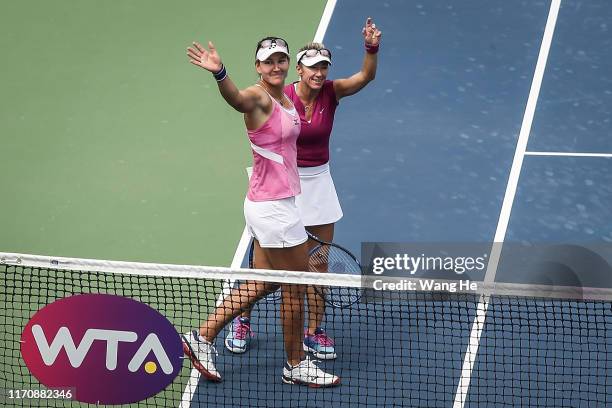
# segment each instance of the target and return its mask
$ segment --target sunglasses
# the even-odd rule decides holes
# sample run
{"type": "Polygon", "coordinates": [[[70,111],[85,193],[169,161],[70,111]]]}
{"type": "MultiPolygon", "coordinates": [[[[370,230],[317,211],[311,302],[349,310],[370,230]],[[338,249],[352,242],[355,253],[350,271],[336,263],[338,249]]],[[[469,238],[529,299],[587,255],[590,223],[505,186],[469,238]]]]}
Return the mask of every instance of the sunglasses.
{"type": "Polygon", "coordinates": [[[264,48],[276,48],[276,46],[288,48],[288,45],[286,41],[280,38],[277,38],[273,39],[268,39],[261,41],[258,45],[257,50],[264,48]]]}
{"type": "Polygon", "coordinates": [[[323,48],[319,50],[317,49],[310,49],[303,51],[298,54],[298,62],[297,60],[298,64],[304,56],[309,57],[314,57],[318,54],[324,57],[330,58],[331,60],[331,52],[328,48],[323,48]]]}

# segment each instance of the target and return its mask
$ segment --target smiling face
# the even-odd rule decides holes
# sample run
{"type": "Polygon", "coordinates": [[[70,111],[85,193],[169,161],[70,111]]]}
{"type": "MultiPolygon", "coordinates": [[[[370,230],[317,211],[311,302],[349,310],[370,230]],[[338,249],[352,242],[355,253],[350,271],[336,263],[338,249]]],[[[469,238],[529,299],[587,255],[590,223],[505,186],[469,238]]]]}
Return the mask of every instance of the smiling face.
{"type": "Polygon", "coordinates": [[[303,64],[298,64],[297,71],[300,77],[300,81],[305,85],[313,89],[321,89],[327,77],[329,69],[329,62],[321,61],[311,66],[307,66],[303,64]]]}
{"type": "Polygon", "coordinates": [[[261,76],[262,80],[273,86],[283,86],[289,70],[289,57],[285,54],[280,52],[276,52],[263,61],[256,61],[256,70],[261,76]]]}

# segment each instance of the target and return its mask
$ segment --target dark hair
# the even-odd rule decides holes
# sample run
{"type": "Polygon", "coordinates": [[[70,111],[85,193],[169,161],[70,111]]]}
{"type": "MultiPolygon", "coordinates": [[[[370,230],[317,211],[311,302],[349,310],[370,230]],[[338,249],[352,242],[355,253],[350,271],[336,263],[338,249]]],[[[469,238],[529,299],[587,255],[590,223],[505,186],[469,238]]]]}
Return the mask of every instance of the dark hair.
{"type": "Polygon", "coordinates": [[[280,37],[276,36],[269,36],[264,38],[263,38],[259,41],[258,41],[255,52],[255,58],[257,58],[257,52],[258,52],[260,48],[262,43],[267,40],[274,40],[279,39],[283,41],[284,41],[287,46],[288,53],[289,51],[289,45],[287,41],[280,37]]]}

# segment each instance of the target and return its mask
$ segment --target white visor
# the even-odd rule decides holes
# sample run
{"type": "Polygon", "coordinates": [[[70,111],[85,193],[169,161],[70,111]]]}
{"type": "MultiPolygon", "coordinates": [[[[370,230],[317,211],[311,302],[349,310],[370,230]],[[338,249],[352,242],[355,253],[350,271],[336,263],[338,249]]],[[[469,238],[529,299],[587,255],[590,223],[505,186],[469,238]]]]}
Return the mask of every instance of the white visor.
{"type": "Polygon", "coordinates": [[[269,47],[261,48],[257,51],[256,58],[259,61],[264,61],[268,59],[272,55],[275,53],[283,53],[289,57],[290,55],[287,47],[283,46],[279,44],[274,43],[269,47]]]}
{"type": "Polygon", "coordinates": [[[331,65],[331,59],[318,53],[315,56],[311,57],[304,56],[304,57],[300,59],[302,53],[305,53],[305,50],[301,53],[298,53],[297,57],[297,61],[302,64],[309,67],[314,65],[320,62],[324,61],[331,65]]]}

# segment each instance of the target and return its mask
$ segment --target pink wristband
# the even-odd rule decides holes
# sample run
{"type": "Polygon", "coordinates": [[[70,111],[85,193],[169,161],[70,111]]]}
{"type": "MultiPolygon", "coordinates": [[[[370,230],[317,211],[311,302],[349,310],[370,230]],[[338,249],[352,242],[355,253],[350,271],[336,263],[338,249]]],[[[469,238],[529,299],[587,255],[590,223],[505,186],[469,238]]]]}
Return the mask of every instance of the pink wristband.
{"type": "Polygon", "coordinates": [[[375,45],[371,45],[367,43],[365,43],[365,48],[366,52],[371,54],[375,54],[378,52],[379,48],[379,44],[375,45]]]}

